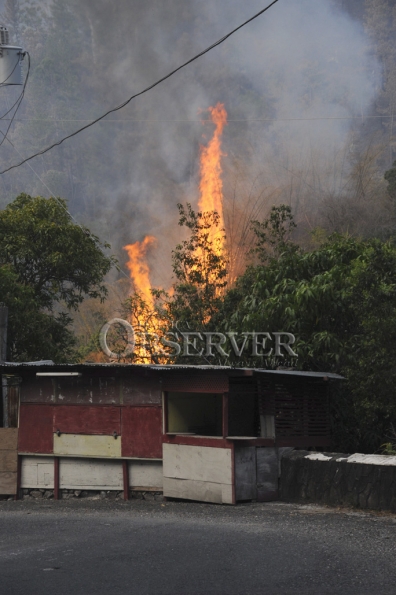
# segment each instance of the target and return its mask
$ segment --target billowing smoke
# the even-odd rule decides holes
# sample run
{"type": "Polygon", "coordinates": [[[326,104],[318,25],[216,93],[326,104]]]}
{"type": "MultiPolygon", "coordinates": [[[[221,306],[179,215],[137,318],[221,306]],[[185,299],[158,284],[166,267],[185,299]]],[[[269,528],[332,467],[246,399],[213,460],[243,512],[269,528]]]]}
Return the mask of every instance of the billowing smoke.
{"type": "MultiPolygon", "coordinates": [[[[170,272],[168,254],[179,238],[176,203],[190,201],[196,206],[198,197],[199,147],[214,132],[205,110],[219,102],[224,103],[229,119],[223,135],[225,199],[240,204],[254,196],[255,211],[278,200],[292,202],[297,214],[312,215],[316,201],[328,193],[340,192],[348,165],[348,156],[357,131],[356,118],[367,116],[381,83],[380,67],[370,53],[368,41],[361,23],[355,21],[330,0],[280,0],[273,8],[201,59],[92,129],[32,164],[47,185],[68,198],[72,212],[112,244],[123,261],[122,245],[140,241],[146,233],[158,237],[154,268],[154,283],[167,284],[170,272]]],[[[48,34],[48,21],[44,15],[33,33],[27,11],[20,26],[22,40],[32,53],[33,83],[26,97],[25,118],[53,120],[43,125],[20,121],[14,133],[17,148],[26,155],[78,127],[81,120],[92,118],[158,79],[263,8],[263,0],[168,0],[116,0],[72,0],[54,3],[56,37],[48,34]],[[35,49],[41,58],[37,64],[35,49]]],[[[7,174],[2,181],[8,199],[13,191],[22,190],[49,194],[25,165],[23,172],[7,174]]],[[[2,147],[8,163],[19,158],[10,147],[2,147]]]]}

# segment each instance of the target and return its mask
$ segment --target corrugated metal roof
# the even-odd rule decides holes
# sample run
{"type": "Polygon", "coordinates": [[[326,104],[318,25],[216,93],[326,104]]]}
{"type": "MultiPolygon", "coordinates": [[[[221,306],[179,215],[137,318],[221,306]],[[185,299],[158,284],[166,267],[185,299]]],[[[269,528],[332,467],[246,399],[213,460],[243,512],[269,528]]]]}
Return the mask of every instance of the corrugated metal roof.
{"type": "Polygon", "coordinates": [[[332,373],[322,372],[307,371],[289,370],[263,370],[255,369],[254,372],[261,372],[269,374],[277,374],[298,376],[313,377],[335,379],[344,379],[344,377],[340,375],[332,373]]]}
{"type": "Polygon", "coordinates": [[[324,378],[340,380],[345,378],[337,374],[325,372],[304,371],[292,370],[272,370],[257,368],[240,368],[228,366],[192,365],[182,365],[138,364],[99,363],[65,364],[55,364],[50,360],[45,360],[36,362],[6,362],[0,363],[0,371],[12,368],[25,369],[23,370],[33,369],[37,371],[38,367],[46,368],[50,367],[54,372],[57,370],[87,369],[94,368],[137,369],[146,369],[156,371],[193,370],[214,371],[220,371],[240,373],[288,375],[291,376],[324,378]]]}
{"type": "Polygon", "coordinates": [[[38,360],[40,361],[26,362],[21,362],[23,363],[17,362],[0,362],[0,366],[29,366],[50,365],[55,365],[53,361],[51,360],[38,360]]]}

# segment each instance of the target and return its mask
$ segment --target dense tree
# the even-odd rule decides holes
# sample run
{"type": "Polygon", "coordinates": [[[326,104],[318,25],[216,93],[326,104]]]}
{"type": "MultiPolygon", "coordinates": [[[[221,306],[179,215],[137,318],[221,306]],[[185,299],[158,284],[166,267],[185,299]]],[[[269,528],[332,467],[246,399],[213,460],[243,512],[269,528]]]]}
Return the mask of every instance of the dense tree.
{"type": "Polygon", "coordinates": [[[8,306],[9,310],[8,341],[8,359],[12,361],[31,361],[43,359],[51,359],[55,361],[69,361],[73,358],[74,338],[68,327],[70,320],[66,313],[49,314],[42,310],[32,288],[25,285],[19,281],[17,276],[10,266],[4,264],[0,269],[0,300],[8,306]]]}
{"type": "MultiPolygon", "coordinates": [[[[220,308],[227,283],[227,262],[224,246],[225,242],[224,231],[219,226],[219,215],[215,212],[200,213],[194,211],[188,202],[185,207],[179,203],[179,226],[187,228],[189,234],[187,238],[179,243],[172,252],[172,264],[175,281],[169,291],[159,290],[151,290],[155,301],[153,308],[138,292],[124,302],[124,313],[137,331],[135,352],[131,360],[141,362],[170,363],[178,360],[173,350],[163,344],[159,345],[158,340],[166,335],[169,331],[181,337],[180,333],[192,331],[199,332],[206,329],[220,308]],[[164,352],[165,356],[158,355],[159,349],[164,352]]],[[[125,329],[120,328],[121,342],[117,336],[114,343],[121,344],[120,351],[125,347],[125,329]]],[[[202,363],[193,357],[190,361],[183,357],[183,363],[202,363]]]]}
{"type": "Polygon", "coordinates": [[[279,207],[273,206],[269,214],[268,218],[263,221],[256,220],[251,223],[256,239],[255,247],[252,252],[257,256],[261,264],[265,264],[269,260],[280,255],[285,248],[290,248],[291,244],[290,242],[292,232],[296,227],[290,206],[282,204],[279,207]]]}
{"type": "Polygon", "coordinates": [[[173,271],[177,281],[173,285],[172,298],[168,305],[173,319],[182,323],[188,323],[197,330],[201,329],[213,316],[218,310],[221,301],[221,297],[227,284],[227,261],[224,249],[224,230],[219,228],[219,215],[215,212],[202,213],[194,211],[189,203],[185,208],[179,203],[179,225],[188,229],[190,233],[190,237],[178,244],[172,254],[173,271]]]}
{"type": "Polygon", "coordinates": [[[113,257],[106,256],[103,252],[109,245],[102,246],[97,237],[93,236],[88,229],[75,224],[71,219],[66,209],[66,204],[62,199],[35,197],[23,194],[0,212],[0,238],[1,300],[10,308],[10,356],[19,360],[43,358],[59,359],[70,356],[73,339],[68,327],[71,321],[68,311],[77,309],[85,297],[104,298],[106,294],[103,278],[114,262],[113,257]]]}
{"type": "MultiPolygon", "coordinates": [[[[216,318],[216,326],[228,332],[288,332],[295,335],[297,341],[293,347],[299,358],[293,361],[278,359],[269,364],[293,365],[300,369],[335,372],[346,376],[346,381],[337,394],[333,418],[336,446],[344,451],[353,450],[376,451],[396,420],[396,405],[393,388],[396,377],[396,251],[394,244],[373,240],[361,240],[334,234],[314,250],[305,251],[291,243],[284,243],[282,251],[268,260],[265,266],[250,267],[227,294],[216,318]]],[[[245,351],[245,357],[231,360],[237,365],[268,366],[268,360],[263,356],[252,359],[245,351]]]]}

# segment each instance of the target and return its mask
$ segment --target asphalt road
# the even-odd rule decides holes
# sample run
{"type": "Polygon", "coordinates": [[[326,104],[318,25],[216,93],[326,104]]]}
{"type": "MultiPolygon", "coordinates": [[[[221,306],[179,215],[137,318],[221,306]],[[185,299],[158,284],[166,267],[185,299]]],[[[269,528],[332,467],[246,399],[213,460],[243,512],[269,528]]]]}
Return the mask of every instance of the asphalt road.
{"type": "Polygon", "coordinates": [[[265,504],[254,503],[231,507],[182,502],[111,501],[67,500],[58,502],[50,501],[0,502],[0,595],[119,595],[247,595],[254,594],[277,595],[342,595],[387,595],[396,593],[396,517],[279,503],[265,504]]]}

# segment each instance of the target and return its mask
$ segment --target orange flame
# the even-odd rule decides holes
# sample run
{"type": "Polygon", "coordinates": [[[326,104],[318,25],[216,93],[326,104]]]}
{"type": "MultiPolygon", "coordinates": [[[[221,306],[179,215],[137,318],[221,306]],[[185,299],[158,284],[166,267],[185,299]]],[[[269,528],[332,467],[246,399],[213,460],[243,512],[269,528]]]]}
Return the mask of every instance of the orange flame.
{"type": "MultiPolygon", "coordinates": [[[[219,216],[219,228],[224,229],[223,200],[223,191],[221,158],[224,154],[221,149],[221,140],[224,127],[227,123],[227,113],[223,103],[218,103],[215,107],[208,108],[212,121],[216,127],[212,138],[206,147],[201,145],[200,150],[200,197],[198,205],[201,212],[216,211],[219,216]]],[[[219,232],[213,229],[212,241],[219,232]]],[[[220,248],[220,253],[224,252],[224,247],[222,244],[220,248]]]]}
{"type": "Polygon", "coordinates": [[[133,282],[135,290],[139,292],[149,307],[152,309],[154,308],[154,300],[151,292],[150,271],[146,258],[148,250],[156,243],[156,237],[148,235],[144,238],[142,242],[137,241],[133,244],[127,245],[122,248],[127,251],[129,258],[127,265],[126,265],[130,272],[130,276],[133,282]]]}

